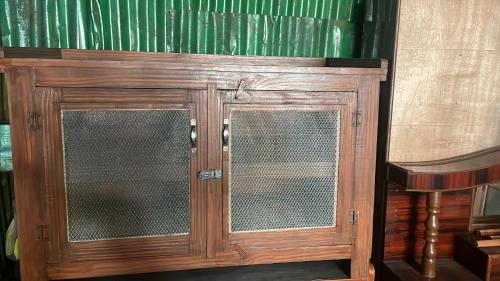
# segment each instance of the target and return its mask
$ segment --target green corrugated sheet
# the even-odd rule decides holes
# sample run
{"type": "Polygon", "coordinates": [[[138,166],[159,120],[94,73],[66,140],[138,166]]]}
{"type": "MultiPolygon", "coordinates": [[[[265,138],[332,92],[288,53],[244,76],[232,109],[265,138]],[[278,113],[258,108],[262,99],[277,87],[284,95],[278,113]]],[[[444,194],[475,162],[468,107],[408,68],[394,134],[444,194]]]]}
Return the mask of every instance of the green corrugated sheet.
{"type": "Polygon", "coordinates": [[[185,10],[224,13],[254,14],[278,16],[284,16],[307,17],[322,19],[328,19],[354,21],[358,15],[359,0],[304,0],[300,1],[294,0],[162,0],[158,1],[150,0],[131,0],[127,1],[111,0],[99,0],[92,2],[103,10],[142,10],[149,14],[167,10],[185,10]]]}
{"type": "Polygon", "coordinates": [[[379,58],[392,59],[394,54],[395,32],[397,18],[398,0],[367,0],[365,4],[366,8],[364,18],[361,47],[362,46],[361,56],[367,58],[379,58]]]}
{"type": "Polygon", "coordinates": [[[356,49],[355,42],[360,36],[356,23],[350,20],[357,14],[358,0],[320,0],[298,1],[292,0],[234,1],[197,1],[193,0],[175,1],[145,1],[133,0],[127,1],[105,0],[33,0],[29,1],[11,0],[2,0],[0,4],[0,27],[2,31],[4,45],[14,47],[26,46],[35,47],[98,49],[219,54],[333,57],[352,57],[356,49]]]}

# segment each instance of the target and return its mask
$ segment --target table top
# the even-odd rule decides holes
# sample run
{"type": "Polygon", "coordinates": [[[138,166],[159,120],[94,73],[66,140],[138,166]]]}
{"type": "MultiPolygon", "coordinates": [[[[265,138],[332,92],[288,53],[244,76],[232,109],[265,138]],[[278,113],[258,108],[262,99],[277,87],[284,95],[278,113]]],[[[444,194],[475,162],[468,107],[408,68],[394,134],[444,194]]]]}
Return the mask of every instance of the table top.
{"type": "Polygon", "coordinates": [[[388,163],[388,179],[398,185],[404,188],[408,191],[419,191],[423,192],[442,191],[453,191],[451,190],[470,188],[479,185],[500,181],[500,146],[495,147],[455,157],[433,161],[413,162],[402,162],[388,163]]]}

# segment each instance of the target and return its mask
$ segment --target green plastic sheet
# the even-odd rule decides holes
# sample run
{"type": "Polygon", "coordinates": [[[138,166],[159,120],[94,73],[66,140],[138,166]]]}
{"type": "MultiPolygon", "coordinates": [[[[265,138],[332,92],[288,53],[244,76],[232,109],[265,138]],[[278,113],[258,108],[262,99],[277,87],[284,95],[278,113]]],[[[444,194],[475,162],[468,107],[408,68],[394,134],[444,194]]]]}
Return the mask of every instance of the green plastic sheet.
{"type": "Polygon", "coordinates": [[[396,31],[397,19],[398,0],[367,0],[365,3],[365,8],[364,21],[362,29],[362,40],[360,44],[362,46],[361,57],[368,58],[379,58],[392,59],[394,54],[394,47],[396,31]]]}
{"type": "Polygon", "coordinates": [[[356,51],[357,38],[361,38],[359,26],[354,19],[359,11],[359,0],[320,0],[298,1],[291,0],[203,1],[188,0],[180,1],[163,1],[71,0],[0,0],[0,25],[4,45],[12,47],[35,47],[97,49],[214,54],[332,57],[353,57],[356,51]]]}
{"type": "Polygon", "coordinates": [[[253,14],[283,16],[308,17],[322,19],[329,19],[353,21],[357,19],[360,4],[358,0],[303,0],[299,1],[295,0],[165,0],[161,1],[147,0],[131,0],[127,1],[112,0],[94,1],[95,4],[100,6],[102,10],[141,10],[148,11],[149,14],[164,10],[184,10],[226,13],[253,14]]]}

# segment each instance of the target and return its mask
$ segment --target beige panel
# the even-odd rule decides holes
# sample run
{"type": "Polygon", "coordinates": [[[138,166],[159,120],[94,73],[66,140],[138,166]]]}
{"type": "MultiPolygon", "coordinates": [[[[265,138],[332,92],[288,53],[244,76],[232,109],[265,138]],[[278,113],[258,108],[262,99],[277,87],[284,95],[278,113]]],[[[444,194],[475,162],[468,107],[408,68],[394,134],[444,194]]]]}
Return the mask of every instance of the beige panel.
{"type": "Polygon", "coordinates": [[[451,157],[500,144],[500,0],[402,0],[394,95],[389,160],[394,161],[421,161],[451,157]]]}
{"type": "Polygon", "coordinates": [[[402,0],[401,8],[399,38],[399,49],[457,49],[480,50],[498,50],[500,43],[500,0],[402,0]]]}
{"type": "Polygon", "coordinates": [[[466,153],[467,152],[488,148],[499,144],[499,140],[500,130],[498,125],[472,125],[460,125],[444,127],[442,126],[393,126],[393,137],[402,142],[412,143],[413,149],[408,149],[394,148],[400,153],[391,155],[394,159],[389,160],[394,162],[401,161],[418,161],[445,158],[466,153]],[[420,156],[418,152],[422,153],[420,156]]]}

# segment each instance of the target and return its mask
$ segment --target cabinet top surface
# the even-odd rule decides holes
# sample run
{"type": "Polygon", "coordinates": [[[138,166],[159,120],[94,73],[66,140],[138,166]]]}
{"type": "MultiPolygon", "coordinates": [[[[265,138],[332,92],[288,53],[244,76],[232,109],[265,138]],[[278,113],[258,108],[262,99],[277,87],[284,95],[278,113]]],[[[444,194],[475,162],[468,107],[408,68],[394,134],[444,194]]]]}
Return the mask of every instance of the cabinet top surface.
{"type": "Polygon", "coordinates": [[[280,72],[308,74],[316,73],[321,74],[346,75],[366,75],[379,76],[380,80],[384,81],[387,73],[387,61],[378,59],[340,59],[295,57],[241,56],[190,54],[117,51],[95,50],[23,48],[0,48],[0,70],[7,67],[20,67],[24,66],[35,67],[72,67],[127,68],[188,69],[203,71],[246,72],[280,72]]]}

